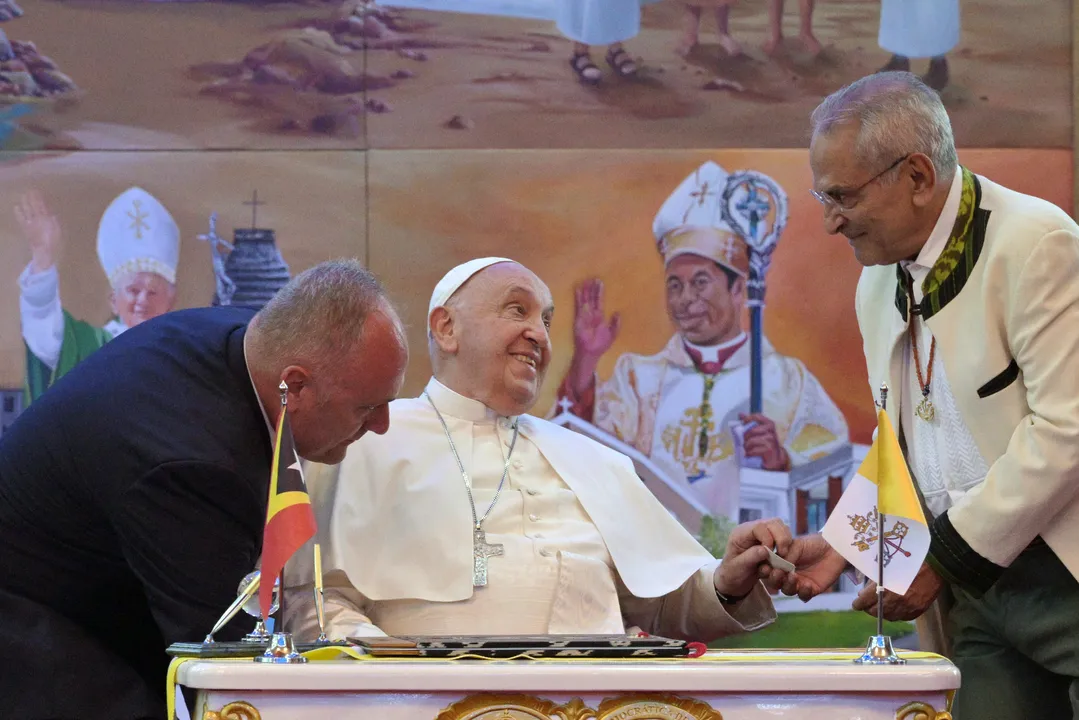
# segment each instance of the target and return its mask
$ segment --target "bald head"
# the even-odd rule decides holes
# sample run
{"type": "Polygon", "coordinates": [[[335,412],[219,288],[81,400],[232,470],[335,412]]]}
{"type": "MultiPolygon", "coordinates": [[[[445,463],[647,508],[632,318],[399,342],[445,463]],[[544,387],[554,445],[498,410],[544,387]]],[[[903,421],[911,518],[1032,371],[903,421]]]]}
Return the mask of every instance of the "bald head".
{"type": "Polygon", "coordinates": [[[254,318],[245,338],[247,362],[258,394],[272,421],[276,421],[280,406],[279,386],[283,381],[288,388],[287,406],[298,453],[304,458],[331,464],[342,461],[347,446],[369,431],[384,433],[390,424],[387,405],[400,390],[409,355],[401,323],[378,280],[355,260],[325,262],[305,271],[288,283],[254,318]]]}
{"type": "Polygon", "coordinates": [[[812,135],[818,137],[849,129],[854,140],[852,149],[858,162],[866,168],[878,169],[892,163],[896,158],[914,153],[925,154],[932,162],[943,184],[951,180],[957,168],[957,156],[950,120],[938,93],[929,87],[917,76],[908,72],[884,72],[866,76],[836,91],[822,101],[811,115],[812,135]]]}
{"type": "Polygon", "coordinates": [[[516,262],[501,261],[483,268],[467,279],[444,303],[433,308],[428,319],[430,338],[429,348],[435,377],[446,386],[458,393],[481,402],[501,415],[511,416],[527,412],[535,404],[550,361],[549,329],[554,310],[550,290],[533,272],[516,262]]]}

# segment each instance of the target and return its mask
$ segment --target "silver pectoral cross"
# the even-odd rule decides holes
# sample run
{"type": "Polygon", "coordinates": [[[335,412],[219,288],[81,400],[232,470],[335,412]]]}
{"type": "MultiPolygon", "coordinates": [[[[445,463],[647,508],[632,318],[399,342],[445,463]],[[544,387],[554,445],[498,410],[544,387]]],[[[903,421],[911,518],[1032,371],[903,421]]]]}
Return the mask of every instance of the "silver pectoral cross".
{"type": "Polygon", "coordinates": [[[487,585],[488,579],[488,557],[503,555],[504,548],[503,544],[487,544],[485,533],[481,528],[474,528],[474,557],[473,580],[474,587],[483,587],[487,585]]]}

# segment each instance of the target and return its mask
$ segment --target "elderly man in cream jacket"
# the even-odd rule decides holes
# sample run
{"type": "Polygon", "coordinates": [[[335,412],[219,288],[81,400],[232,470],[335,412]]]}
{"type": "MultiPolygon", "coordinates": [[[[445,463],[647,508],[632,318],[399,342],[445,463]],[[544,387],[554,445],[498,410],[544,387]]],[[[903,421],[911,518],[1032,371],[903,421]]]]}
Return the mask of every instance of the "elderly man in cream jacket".
{"type": "MultiPolygon", "coordinates": [[[[923,644],[949,653],[963,675],[953,711],[957,720],[1079,717],[1079,227],[1065,212],[1047,202],[1010,190],[959,165],[949,119],[938,95],[910,73],[884,73],[860,80],[827,98],[814,113],[811,157],[816,197],[825,205],[825,230],[844,235],[864,269],[857,287],[856,308],[871,388],[889,385],[887,408],[930,518],[931,542],[927,559],[905,595],[885,592],[886,618],[931,620],[946,611],[945,636],[922,635],[923,644]]],[[[818,539],[798,542],[794,552],[806,572],[790,577],[783,591],[810,597],[841,573],[845,561],[818,539]]],[[[867,587],[854,603],[854,608],[875,611],[875,586],[867,587]]]]}
{"type": "MultiPolygon", "coordinates": [[[[434,374],[420,397],[391,403],[392,428],[383,436],[368,435],[353,445],[340,466],[307,466],[307,481],[318,516],[324,575],[327,635],[338,638],[370,635],[537,634],[621,634],[639,629],[658,635],[704,641],[765,626],[777,616],[762,582],[772,544],[783,554],[792,542],[788,529],[777,520],[742,525],[732,534],[723,563],[715,560],[654,498],[635,474],[630,460],[579,434],[526,414],[535,402],[551,356],[549,328],[554,310],[549,290],[531,271],[505,258],[483,258],[455,268],[436,287],[429,306],[429,344],[434,374]]],[[[302,640],[319,635],[313,600],[313,554],[310,547],[297,553],[286,571],[285,626],[302,640]]]]}

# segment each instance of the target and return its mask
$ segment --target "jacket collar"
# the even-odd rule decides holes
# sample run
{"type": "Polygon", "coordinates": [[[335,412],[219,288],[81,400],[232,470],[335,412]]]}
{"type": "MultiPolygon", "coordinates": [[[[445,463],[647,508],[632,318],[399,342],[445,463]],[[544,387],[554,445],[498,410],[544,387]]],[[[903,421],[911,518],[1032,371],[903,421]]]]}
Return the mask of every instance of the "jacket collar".
{"type": "Polygon", "coordinates": [[[959,208],[950,238],[923,282],[923,300],[916,305],[907,296],[907,272],[897,263],[896,268],[897,283],[895,299],[896,308],[904,321],[908,321],[908,303],[914,313],[926,319],[940,312],[962,289],[972,273],[982,251],[990,213],[981,206],[981,186],[977,176],[962,166],[963,182],[959,208]]]}

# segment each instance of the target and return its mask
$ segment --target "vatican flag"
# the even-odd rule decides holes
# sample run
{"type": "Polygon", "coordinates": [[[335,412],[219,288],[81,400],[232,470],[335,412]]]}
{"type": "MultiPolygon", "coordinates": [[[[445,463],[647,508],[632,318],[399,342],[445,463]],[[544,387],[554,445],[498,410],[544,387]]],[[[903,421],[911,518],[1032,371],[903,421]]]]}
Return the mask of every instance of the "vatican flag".
{"type": "Polygon", "coordinates": [[[883,514],[883,587],[900,595],[906,592],[927,555],[930,543],[929,529],[911,477],[907,469],[895,432],[885,411],[878,409],[878,429],[877,436],[863,462],[845,490],[823,528],[822,535],[832,547],[869,578],[878,580],[878,511],[883,514]]]}

